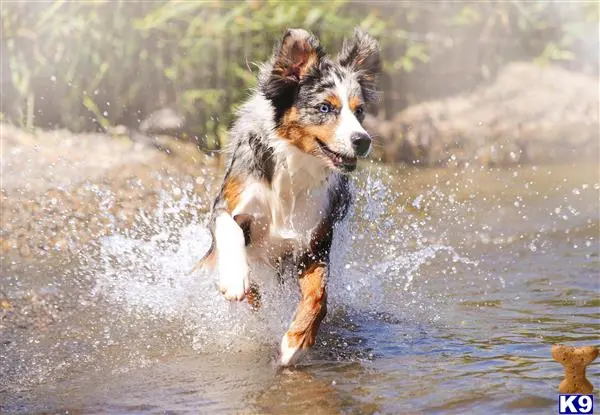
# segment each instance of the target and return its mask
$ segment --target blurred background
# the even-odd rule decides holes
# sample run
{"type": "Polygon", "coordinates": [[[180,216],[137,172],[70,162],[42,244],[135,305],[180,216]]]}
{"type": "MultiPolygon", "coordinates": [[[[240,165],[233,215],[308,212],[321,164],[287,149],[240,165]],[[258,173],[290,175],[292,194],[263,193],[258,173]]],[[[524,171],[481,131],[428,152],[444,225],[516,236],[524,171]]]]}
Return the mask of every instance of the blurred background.
{"type": "MultiPolygon", "coordinates": [[[[555,411],[563,367],[550,356],[551,344],[597,345],[600,323],[599,1],[298,1],[276,0],[220,1],[0,1],[1,30],[0,191],[0,413],[286,413],[451,413],[546,414],[555,411]],[[356,201],[346,221],[336,226],[328,285],[328,314],[314,349],[298,370],[275,371],[272,362],[298,300],[297,280],[291,274],[279,285],[260,269],[250,275],[260,281],[262,309],[254,313],[246,303],[230,304],[216,291],[215,276],[189,272],[211,244],[205,222],[222,180],[227,127],[255,81],[259,66],[288,27],[304,27],[316,33],[332,56],[357,24],[380,40],[383,57],[382,100],[364,122],[374,139],[374,150],[350,179],[356,201]]],[[[599,389],[599,365],[591,365],[587,377],[599,389]]]]}
{"type": "Polygon", "coordinates": [[[379,39],[384,57],[384,74],[381,84],[385,93],[378,112],[383,119],[391,119],[408,106],[469,91],[480,85],[491,82],[507,63],[515,61],[533,62],[537,65],[554,65],[594,77],[598,77],[598,2],[534,1],[392,1],[360,2],[339,0],[327,1],[248,0],[244,1],[82,1],[5,2],[2,6],[2,116],[4,120],[24,127],[66,128],[72,131],[105,131],[109,126],[122,125],[135,128],[154,111],[165,108],[174,109],[186,119],[185,133],[205,148],[217,148],[226,141],[225,131],[232,119],[235,106],[248,95],[247,89],[254,85],[259,63],[268,58],[274,43],[288,27],[305,27],[318,35],[328,52],[336,53],[344,36],[349,36],[357,24],[379,39]]]}

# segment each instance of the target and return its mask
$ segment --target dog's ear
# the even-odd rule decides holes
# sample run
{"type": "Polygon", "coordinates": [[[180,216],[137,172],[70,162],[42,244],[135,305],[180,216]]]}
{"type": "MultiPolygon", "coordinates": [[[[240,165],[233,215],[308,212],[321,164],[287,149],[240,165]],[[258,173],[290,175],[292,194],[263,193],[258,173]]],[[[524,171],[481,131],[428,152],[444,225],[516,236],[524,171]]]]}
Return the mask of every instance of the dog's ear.
{"type": "Polygon", "coordinates": [[[318,70],[319,64],[325,54],[316,37],[304,29],[289,29],[281,41],[275,47],[271,63],[270,71],[261,82],[261,86],[266,98],[272,101],[275,107],[275,119],[280,119],[286,109],[290,108],[294,103],[301,80],[313,70],[318,70]]]}
{"type": "Polygon", "coordinates": [[[344,39],[342,49],[337,58],[341,66],[348,67],[357,71],[361,71],[375,76],[381,72],[381,60],[378,42],[374,38],[357,26],[352,39],[344,39]]]}
{"type": "Polygon", "coordinates": [[[300,81],[311,69],[317,65],[324,54],[324,52],[317,38],[306,30],[300,29],[289,29],[284,36],[282,40],[275,48],[273,59],[273,63],[272,76],[281,78],[287,82],[296,83],[300,81]]]}
{"type": "Polygon", "coordinates": [[[380,51],[378,43],[374,38],[357,27],[354,32],[353,39],[344,39],[342,49],[336,58],[341,66],[349,68],[358,73],[360,83],[363,88],[364,99],[368,101],[373,101],[377,100],[376,84],[376,79],[382,70],[380,51]]]}

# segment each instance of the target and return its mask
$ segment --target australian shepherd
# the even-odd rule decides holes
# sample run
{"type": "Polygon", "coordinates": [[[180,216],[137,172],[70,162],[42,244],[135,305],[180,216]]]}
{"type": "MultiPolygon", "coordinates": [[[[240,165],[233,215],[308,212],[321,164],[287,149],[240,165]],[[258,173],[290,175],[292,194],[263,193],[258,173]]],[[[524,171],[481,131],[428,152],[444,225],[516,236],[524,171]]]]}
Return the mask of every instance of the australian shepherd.
{"type": "Polygon", "coordinates": [[[222,185],[213,204],[210,221],[213,243],[201,263],[218,271],[220,292],[230,301],[240,301],[247,298],[252,305],[257,306],[256,278],[249,271],[249,262],[260,261],[276,268],[291,260],[297,270],[301,299],[291,325],[281,341],[278,363],[283,366],[294,365],[314,342],[320,324],[326,313],[326,284],[334,224],[344,218],[352,200],[347,175],[357,167],[357,157],[365,157],[371,149],[371,138],[361,125],[368,107],[377,99],[376,79],[381,69],[378,43],[370,36],[357,28],[353,37],[344,41],[341,51],[334,60],[326,55],[318,40],[313,34],[301,29],[289,29],[275,47],[272,57],[260,70],[257,88],[248,101],[243,104],[230,131],[229,161],[222,185]]]}

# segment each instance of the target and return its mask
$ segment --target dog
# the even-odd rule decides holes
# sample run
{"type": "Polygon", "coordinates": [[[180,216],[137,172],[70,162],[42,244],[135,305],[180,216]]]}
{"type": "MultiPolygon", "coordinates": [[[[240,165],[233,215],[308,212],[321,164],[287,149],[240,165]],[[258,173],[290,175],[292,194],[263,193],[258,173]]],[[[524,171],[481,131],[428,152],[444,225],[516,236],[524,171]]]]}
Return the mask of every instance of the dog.
{"type": "Polygon", "coordinates": [[[345,217],[352,200],[348,174],[356,169],[358,157],[368,156],[373,141],[362,125],[366,109],[378,100],[377,78],[381,70],[380,50],[376,39],[357,28],[352,38],[344,40],[341,51],[335,59],[328,57],[314,35],[303,29],[289,29],[275,47],[271,59],[260,68],[257,87],[250,98],[242,105],[230,130],[229,160],[222,185],[214,201],[209,221],[212,243],[201,264],[218,272],[220,292],[230,301],[247,299],[255,307],[259,300],[255,279],[250,283],[249,261],[260,261],[276,268],[286,261],[291,261],[297,270],[301,299],[291,325],[281,341],[278,362],[280,366],[295,365],[314,343],[320,324],[326,313],[328,264],[334,225],[345,217]]]}

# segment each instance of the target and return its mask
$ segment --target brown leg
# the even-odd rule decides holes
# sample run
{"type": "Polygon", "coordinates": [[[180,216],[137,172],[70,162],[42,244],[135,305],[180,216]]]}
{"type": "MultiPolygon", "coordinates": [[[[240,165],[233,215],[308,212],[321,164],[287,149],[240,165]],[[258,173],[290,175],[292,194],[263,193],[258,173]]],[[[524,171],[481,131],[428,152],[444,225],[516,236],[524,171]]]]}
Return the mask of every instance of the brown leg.
{"type": "Polygon", "coordinates": [[[326,300],[327,296],[326,291],[327,265],[323,263],[314,263],[307,267],[301,275],[299,281],[302,297],[294,318],[288,330],[282,338],[279,361],[280,365],[285,366],[293,365],[298,361],[305,351],[313,345],[321,322],[326,314],[326,300]]]}

